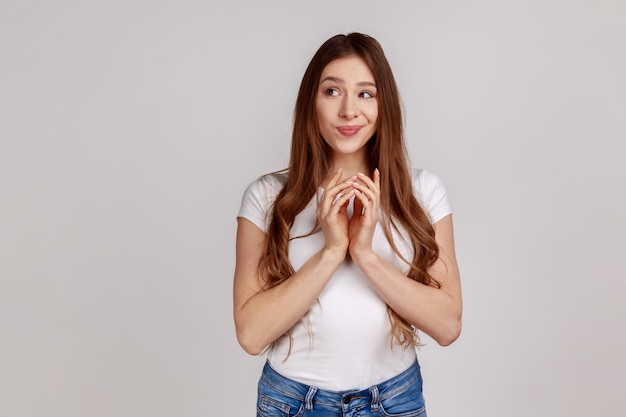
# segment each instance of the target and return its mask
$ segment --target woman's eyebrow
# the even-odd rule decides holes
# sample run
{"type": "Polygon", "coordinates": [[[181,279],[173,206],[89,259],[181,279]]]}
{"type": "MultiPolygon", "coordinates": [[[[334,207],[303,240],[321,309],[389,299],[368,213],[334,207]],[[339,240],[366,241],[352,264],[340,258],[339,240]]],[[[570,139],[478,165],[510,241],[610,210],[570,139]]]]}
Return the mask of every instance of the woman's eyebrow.
{"type": "MultiPolygon", "coordinates": [[[[320,84],[326,81],[336,82],[337,83],[341,84],[345,84],[345,80],[341,78],[332,76],[328,76],[326,77],[320,81],[320,84]]],[[[365,86],[376,87],[376,83],[367,81],[362,81],[355,84],[358,86],[365,86]]]]}

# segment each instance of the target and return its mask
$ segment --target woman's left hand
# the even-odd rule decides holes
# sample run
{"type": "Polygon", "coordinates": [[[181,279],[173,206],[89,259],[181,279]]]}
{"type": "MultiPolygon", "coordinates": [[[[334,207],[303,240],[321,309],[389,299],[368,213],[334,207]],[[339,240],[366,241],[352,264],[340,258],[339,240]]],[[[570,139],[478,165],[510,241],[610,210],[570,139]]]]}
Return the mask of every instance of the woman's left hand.
{"type": "Polygon", "coordinates": [[[349,223],[349,252],[352,258],[355,259],[365,254],[372,252],[372,244],[375,227],[378,221],[380,198],[380,174],[378,169],[375,169],[372,179],[363,174],[358,174],[357,179],[353,185],[355,190],[354,211],[349,223]]]}

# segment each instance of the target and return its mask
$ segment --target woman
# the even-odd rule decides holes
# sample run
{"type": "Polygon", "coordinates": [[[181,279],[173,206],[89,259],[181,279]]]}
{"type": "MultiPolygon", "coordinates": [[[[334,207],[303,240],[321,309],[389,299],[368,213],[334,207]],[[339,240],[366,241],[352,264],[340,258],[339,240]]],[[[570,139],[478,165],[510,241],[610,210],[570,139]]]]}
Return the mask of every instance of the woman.
{"type": "Polygon", "coordinates": [[[461,327],[461,289],[454,248],[452,220],[445,190],[439,179],[427,171],[408,168],[399,96],[393,75],[379,42],[366,35],[355,33],[331,37],[317,50],[304,75],[296,103],[289,169],[261,177],[246,189],[238,219],[236,267],[234,281],[234,314],[238,341],[247,353],[256,355],[267,349],[267,361],[259,383],[258,416],[309,416],[384,415],[425,416],[421,377],[414,347],[419,345],[418,330],[427,334],[442,345],[449,345],[459,336],[461,327]]]}

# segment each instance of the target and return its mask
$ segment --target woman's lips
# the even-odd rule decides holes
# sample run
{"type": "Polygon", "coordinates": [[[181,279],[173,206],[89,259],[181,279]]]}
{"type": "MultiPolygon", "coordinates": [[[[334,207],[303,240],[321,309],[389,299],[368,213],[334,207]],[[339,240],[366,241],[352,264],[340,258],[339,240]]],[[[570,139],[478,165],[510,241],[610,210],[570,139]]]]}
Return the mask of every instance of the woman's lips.
{"type": "Polygon", "coordinates": [[[358,126],[344,126],[342,127],[337,127],[337,129],[342,135],[347,137],[351,137],[358,133],[362,127],[358,126]]]}

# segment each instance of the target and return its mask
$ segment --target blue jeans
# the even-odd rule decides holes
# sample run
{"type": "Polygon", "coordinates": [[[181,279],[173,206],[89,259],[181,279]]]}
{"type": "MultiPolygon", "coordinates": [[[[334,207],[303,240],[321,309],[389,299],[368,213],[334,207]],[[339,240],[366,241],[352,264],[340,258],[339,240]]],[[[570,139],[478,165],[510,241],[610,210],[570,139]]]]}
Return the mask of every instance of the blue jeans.
{"type": "Polygon", "coordinates": [[[258,386],[257,417],[315,417],[319,416],[356,417],[378,416],[395,417],[426,417],[425,405],[422,393],[422,379],[419,365],[416,361],[410,368],[395,377],[366,389],[361,390],[338,392],[323,390],[294,381],[279,374],[266,362],[258,386]]]}

